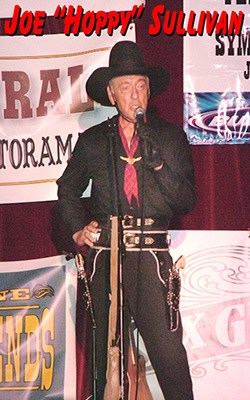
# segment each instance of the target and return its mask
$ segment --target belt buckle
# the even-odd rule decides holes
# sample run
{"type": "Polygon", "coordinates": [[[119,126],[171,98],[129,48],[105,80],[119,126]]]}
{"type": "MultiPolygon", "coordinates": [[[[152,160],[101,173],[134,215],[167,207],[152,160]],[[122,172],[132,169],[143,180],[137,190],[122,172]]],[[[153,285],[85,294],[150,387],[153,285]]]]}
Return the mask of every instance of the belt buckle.
{"type": "Polygon", "coordinates": [[[122,221],[122,226],[125,228],[133,228],[133,225],[134,217],[133,217],[129,215],[125,215],[122,221]]]}
{"type": "Polygon", "coordinates": [[[125,232],[123,237],[123,241],[126,247],[128,248],[132,248],[136,247],[139,243],[139,237],[134,233],[125,232]]]}

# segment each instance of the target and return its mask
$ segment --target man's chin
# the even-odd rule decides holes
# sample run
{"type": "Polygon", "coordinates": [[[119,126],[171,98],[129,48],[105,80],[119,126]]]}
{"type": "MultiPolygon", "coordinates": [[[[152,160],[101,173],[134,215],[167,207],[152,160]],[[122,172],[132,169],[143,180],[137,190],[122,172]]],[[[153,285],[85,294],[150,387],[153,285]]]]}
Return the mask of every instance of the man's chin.
{"type": "Polygon", "coordinates": [[[134,124],[136,123],[136,119],[134,115],[127,115],[120,112],[120,116],[126,121],[130,123],[134,124]]]}

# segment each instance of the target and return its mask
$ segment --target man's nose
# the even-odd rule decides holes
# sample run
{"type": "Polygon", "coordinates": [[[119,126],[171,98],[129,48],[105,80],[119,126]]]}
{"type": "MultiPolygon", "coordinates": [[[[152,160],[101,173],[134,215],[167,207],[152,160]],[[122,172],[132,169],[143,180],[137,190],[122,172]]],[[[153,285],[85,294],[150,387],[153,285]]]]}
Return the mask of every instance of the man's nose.
{"type": "Polygon", "coordinates": [[[138,91],[136,87],[132,87],[132,95],[131,93],[132,97],[133,98],[135,99],[138,98],[138,91]]]}

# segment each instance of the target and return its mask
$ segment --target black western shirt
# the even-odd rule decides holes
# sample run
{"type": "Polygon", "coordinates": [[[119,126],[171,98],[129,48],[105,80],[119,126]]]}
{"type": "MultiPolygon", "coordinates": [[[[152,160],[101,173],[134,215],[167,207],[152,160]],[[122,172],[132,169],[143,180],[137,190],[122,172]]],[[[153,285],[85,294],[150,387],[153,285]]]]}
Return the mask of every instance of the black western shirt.
{"type": "Polygon", "coordinates": [[[133,163],[136,169],[139,189],[139,205],[134,201],[129,205],[123,189],[126,162],[119,157],[127,156],[122,144],[118,128],[118,115],[111,119],[88,129],[80,135],[75,147],[71,158],[63,174],[57,181],[59,204],[63,219],[71,235],[83,228],[91,220],[117,214],[117,210],[123,215],[141,216],[143,199],[144,215],[148,217],[159,217],[166,221],[166,229],[174,214],[184,214],[190,211],[195,203],[194,171],[190,148],[185,132],[173,125],[157,117],[148,118],[148,125],[152,132],[160,150],[164,165],[160,171],[151,170],[144,167],[142,150],[140,142],[134,155],[135,158],[142,157],[139,161],[133,163]],[[83,192],[88,186],[90,179],[92,180],[92,187],[88,213],[92,217],[88,217],[81,198],[83,192]],[[118,181],[118,190],[116,185],[118,181]]]}

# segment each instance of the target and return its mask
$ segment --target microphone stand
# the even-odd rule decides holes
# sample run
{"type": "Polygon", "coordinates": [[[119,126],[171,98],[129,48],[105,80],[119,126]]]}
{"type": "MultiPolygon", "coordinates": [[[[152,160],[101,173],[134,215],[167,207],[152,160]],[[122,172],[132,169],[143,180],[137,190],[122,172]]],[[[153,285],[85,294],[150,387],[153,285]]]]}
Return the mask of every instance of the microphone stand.
{"type": "MultiPolygon", "coordinates": [[[[141,210],[141,223],[140,244],[140,248],[138,264],[138,271],[139,271],[141,263],[142,250],[143,246],[143,239],[145,216],[145,209],[144,205],[145,193],[145,182],[146,166],[146,162],[148,154],[147,143],[146,141],[141,139],[140,136],[140,127],[143,126],[144,122],[144,118],[145,114],[141,112],[141,108],[139,113],[136,115],[137,121],[136,129],[139,136],[139,142],[141,143],[143,163],[142,178],[142,187],[141,210]]],[[[139,366],[139,333],[137,329],[137,341],[136,345],[137,353],[136,355],[137,359],[136,366],[137,364],[136,377],[136,386],[135,399],[133,400],[137,400],[138,396],[139,371],[138,364],[139,366]]],[[[138,295],[138,290],[140,289],[137,289],[137,297],[138,295]]],[[[137,309],[138,307],[138,299],[137,301],[137,309]]]]}
{"type": "Polygon", "coordinates": [[[119,323],[120,345],[120,375],[121,391],[120,400],[125,400],[125,367],[124,344],[124,299],[123,268],[123,258],[125,254],[126,250],[125,245],[123,241],[123,232],[122,217],[120,196],[119,189],[119,184],[117,166],[115,147],[115,133],[110,125],[111,130],[109,138],[110,138],[110,152],[112,168],[112,177],[114,200],[114,212],[118,218],[118,266],[119,270],[118,275],[118,289],[119,311],[119,323]]]}

